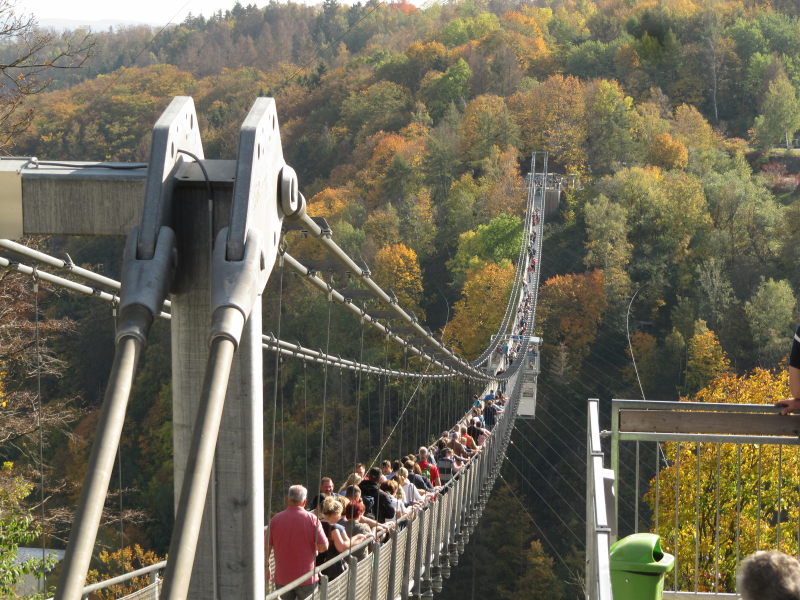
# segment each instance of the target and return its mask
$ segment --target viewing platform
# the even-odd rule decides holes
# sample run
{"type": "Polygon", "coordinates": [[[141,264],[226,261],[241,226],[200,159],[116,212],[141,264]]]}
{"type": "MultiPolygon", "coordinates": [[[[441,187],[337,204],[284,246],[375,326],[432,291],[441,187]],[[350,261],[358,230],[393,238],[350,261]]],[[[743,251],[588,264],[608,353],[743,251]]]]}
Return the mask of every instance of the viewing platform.
{"type": "Polygon", "coordinates": [[[610,414],[611,430],[600,430],[599,401],[588,401],[587,454],[587,599],[609,600],[613,597],[610,578],[609,547],[617,540],[636,532],[653,532],[660,536],[662,550],[675,556],[675,568],[665,576],[664,599],[698,598],[707,599],[737,599],[735,577],[740,561],[757,550],[777,550],[796,557],[800,541],[800,417],[781,415],[770,405],[612,400],[610,414]],[[610,469],[603,464],[608,456],[610,469]]]}

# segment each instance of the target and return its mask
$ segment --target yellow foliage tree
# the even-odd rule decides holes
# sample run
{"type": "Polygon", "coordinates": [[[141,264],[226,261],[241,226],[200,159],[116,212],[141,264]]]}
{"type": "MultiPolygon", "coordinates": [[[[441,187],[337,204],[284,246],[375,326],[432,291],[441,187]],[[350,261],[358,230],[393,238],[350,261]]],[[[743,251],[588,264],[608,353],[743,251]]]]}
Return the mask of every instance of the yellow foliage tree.
{"type": "MultiPolygon", "coordinates": [[[[102,551],[99,556],[100,566],[96,569],[90,570],[87,575],[87,583],[96,583],[116,576],[122,573],[127,573],[159,562],[164,559],[152,551],[143,549],[136,543],[135,545],[122,548],[114,552],[102,551]]],[[[91,597],[97,600],[112,600],[123,596],[145,587],[149,584],[149,577],[145,576],[133,579],[123,584],[115,585],[101,591],[93,593],[91,597]]]]}
{"type": "Polygon", "coordinates": [[[502,320],[515,271],[514,266],[509,263],[500,264],[489,262],[468,271],[461,298],[454,305],[455,316],[447,325],[443,332],[443,339],[446,344],[452,345],[469,357],[477,357],[487,344],[502,320]]]}
{"type": "MultiPolygon", "coordinates": [[[[677,556],[677,572],[667,576],[678,578],[678,590],[694,590],[696,576],[698,592],[714,591],[717,571],[719,575],[719,591],[734,592],[737,560],[759,549],[777,549],[795,556],[798,552],[797,523],[800,518],[800,448],[765,444],[664,443],[663,447],[667,466],[660,470],[658,480],[653,479],[644,499],[657,514],[658,529],[664,550],[677,556]],[[719,543],[719,560],[717,569],[715,544],[719,543]],[[719,496],[719,512],[715,501],[719,496]],[[698,565],[695,570],[696,548],[698,565]]],[[[773,372],[758,368],[744,376],[727,373],[713,380],[689,400],[697,402],[771,404],[788,397],[788,376],[785,371],[773,372]]]]}
{"type": "Polygon", "coordinates": [[[688,354],[685,383],[688,392],[693,393],[705,386],[711,380],[731,370],[730,361],[722,348],[716,335],[713,331],[707,330],[704,323],[700,321],[696,328],[697,333],[690,338],[687,345],[688,354]]]}
{"type": "Polygon", "coordinates": [[[412,310],[421,318],[419,303],[423,291],[421,271],[416,252],[400,243],[383,247],[376,253],[372,275],[376,282],[383,287],[392,290],[396,295],[400,306],[408,310],[412,310]]]}
{"type": "Polygon", "coordinates": [[[585,168],[587,161],[585,146],[587,137],[585,85],[577,78],[571,76],[553,75],[530,90],[518,92],[509,99],[509,107],[521,132],[521,149],[526,153],[536,150],[548,150],[553,159],[570,171],[581,171],[585,168]]]}

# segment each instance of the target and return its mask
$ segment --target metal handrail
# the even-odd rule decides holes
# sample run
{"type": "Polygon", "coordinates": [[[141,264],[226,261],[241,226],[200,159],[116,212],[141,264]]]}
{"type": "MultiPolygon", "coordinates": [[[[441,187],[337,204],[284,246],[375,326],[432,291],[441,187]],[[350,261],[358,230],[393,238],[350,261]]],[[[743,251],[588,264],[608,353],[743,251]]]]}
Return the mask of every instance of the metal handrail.
{"type": "MultiPolygon", "coordinates": [[[[90,594],[131,580],[132,579],[160,571],[166,568],[167,562],[162,561],[151,565],[147,566],[126,574],[115,577],[111,579],[85,586],[82,591],[82,597],[85,598],[90,594]]],[[[54,600],[52,596],[46,600],[54,600]]]]}
{"type": "Polygon", "coordinates": [[[603,454],[600,442],[598,399],[591,399],[588,404],[587,427],[587,447],[586,550],[586,600],[613,600],[609,560],[609,551],[612,535],[611,524],[614,520],[610,514],[606,499],[606,485],[610,477],[603,465],[603,454]]]}
{"type": "MultiPolygon", "coordinates": [[[[497,463],[502,460],[521,391],[521,378],[517,378],[514,383],[506,411],[498,416],[498,422],[480,453],[476,454],[467,464],[436,492],[433,500],[426,501],[422,507],[413,511],[413,518],[406,515],[396,521],[400,523],[415,518],[421,518],[446,504],[447,513],[439,531],[440,543],[431,544],[429,561],[422,557],[421,572],[426,574],[429,569],[436,569],[442,557],[463,551],[463,546],[469,535],[469,527],[465,518],[471,509],[480,512],[483,506],[477,494],[482,496],[490,490],[498,471],[497,463]],[[478,485],[482,480],[483,486],[478,485]]],[[[382,542],[365,540],[278,589],[271,592],[265,600],[274,600],[311,578],[319,575],[325,569],[342,560],[346,560],[355,552],[371,545],[374,553],[378,556],[369,567],[374,571],[382,560],[381,554],[374,552],[378,547],[392,542],[388,541],[382,542]]],[[[404,553],[404,557],[396,567],[404,570],[403,584],[409,584],[414,566],[406,563],[410,558],[410,553],[404,553]]],[[[391,541],[401,533],[398,528],[389,535],[391,541]]],[[[426,555],[426,547],[418,547],[418,553],[426,555]]],[[[327,594],[321,593],[320,598],[325,599],[327,594]]],[[[453,558],[445,559],[452,564],[453,558]]],[[[348,593],[347,598],[355,597],[348,593]]],[[[424,529],[418,535],[423,536],[424,529]]],[[[415,580],[415,584],[423,584],[415,580]]]]}

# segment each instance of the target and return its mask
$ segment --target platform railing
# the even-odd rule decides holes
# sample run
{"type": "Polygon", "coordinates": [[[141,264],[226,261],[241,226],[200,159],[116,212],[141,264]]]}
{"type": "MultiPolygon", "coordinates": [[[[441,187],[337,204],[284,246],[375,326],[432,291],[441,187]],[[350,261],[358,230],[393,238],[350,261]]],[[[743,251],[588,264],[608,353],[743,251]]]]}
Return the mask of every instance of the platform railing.
{"type": "Polygon", "coordinates": [[[662,548],[675,556],[675,568],[666,577],[664,598],[735,599],[735,569],[743,558],[757,550],[779,550],[797,557],[800,546],[800,416],[782,416],[770,405],[613,400],[611,412],[611,464],[616,477],[616,510],[610,509],[608,515],[617,515],[620,537],[639,531],[651,531],[660,534],[662,548]]]}
{"type": "MultiPolygon", "coordinates": [[[[166,567],[166,561],[162,561],[139,569],[104,581],[85,586],[82,591],[82,599],[88,599],[92,593],[107,590],[114,586],[121,585],[138,578],[147,577],[149,581],[148,585],[125,596],[120,598],[120,600],[131,600],[135,599],[148,600],[158,600],[161,587],[162,579],[160,575],[166,567]]],[[[46,600],[53,600],[53,598],[49,598],[46,600]]]]}
{"type": "Polygon", "coordinates": [[[599,419],[599,400],[591,399],[588,404],[587,427],[587,443],[586,512],[586,600],[612,600],[612,595],[609,564],[609,548],[613,540],[612,523],[616,521],[613,516],[614,504],[613,493],[614,475],[612,471],[604,467],[604,456],[601,446],[599,419]]]}

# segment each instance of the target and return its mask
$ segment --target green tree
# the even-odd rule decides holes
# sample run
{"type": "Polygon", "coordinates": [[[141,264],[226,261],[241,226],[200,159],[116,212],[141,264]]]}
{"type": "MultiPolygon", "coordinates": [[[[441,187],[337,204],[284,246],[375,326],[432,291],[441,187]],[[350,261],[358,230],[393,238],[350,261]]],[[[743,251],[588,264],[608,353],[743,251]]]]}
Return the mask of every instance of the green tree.
{"type": "Polygon", "coordinates": [[[344,101],[341,109],[342,121],[351,132],[365,137],[381,130],[388,131],[397,130],[408,123],[413,105],[409,91],[404,87],[388,81],[381,81],[371,85],[364,90],[352,91],[344,101]]]}
{"type": "Polygon", "coordinates": [[[796,301],[794,293],[788,281],[784,280],[776,281],[770,278],[762,281],[749,301],[745,302],[744,308],[760,361],[763,366],[770,366],[776,364],[787,352],[786,340],[792,330],[792,325],[795,321],[796,315],[796,301]]]}
{"type": "Polygon", "coordinates": [[[612,172],[616,167],[629,165],[635,160],[637,151],[636,142],[639,129],[639,115],[634,109],[632,98],[625,95],[619,84],[613,81],[601,80],[589,87],[586,114],[588,129],[587,147],[593,173],[602,174],[612,172]]]}
{"type": "Polygon", "coordinates": [[[800,100],[798,100],[796,89],[785,74],[781,74],[770,82],[765,96],[760,115],[756,118],[753,127],[753,136],[760,149],[766,151],[778,142],[783,141],[788,149],[791,143],[791,138],[800,127],[800,100]]]}
{"type": "Polygon", "coordinates": [[[56,563],[54,554],[44,558],[33,558],[22,561],[18,559],[18,548],[32,543],[41,533],[40,524],[34,522],[31,511],[24,506],[24,501],[32,491],[33,485],[22,476],[15,472],[14,463],[6,462],[0,464],[0,594],[4,598],[20,598],[14,590],[26,575],[34,575],[39,578],[56,563]]]}
{"type": "Polygon", "coordinates": [[[477,229],[463,233],[459,236],[458,247],[455,256],[448,261],[447,265],[459,288],[462,283],[467,270],[475,267],[485,261],[499,263],[512,261],[518,255],[522,232],[522,220],[518,217],[507,215],[502,215],[492,219],[487,225],[479,225],[477,229]]]}
{"type": "Polygon", "coordinates": [[[711,256],[701,262],[697,269],[697,279],[703,294],[700,303],[700,313],[711,325],[712,329],[719,331],[724,325],[729,309],[736,300],[732,286],[727,276],[724,263],[719,257],[711,256]]]}
{"type": "Polygon", "coordinates": [[[424,78],[421,85],[420,96],[427,107],[431,117],[437,122],[447,111],[451,104],[459,105],[468,95],[471,72],[470,68],[466,61],[460,58],[443,73],[431,71],[424,78]]]}
{"type": "Polygon", "coordinates": [[[469,174],[464,174],[458,181],[454,182],[450,188],[447,199],[441,209],[439,217],[441,239],[448,245],[455,246],[461,233],[471,230],[476,226],[477,216],[477,203],[482,194],[482,189],[479,183],[469,174]]]}
{"type": "Polygon", "coordinates": [[[587,235],[585,263],[587,268],[598,268],[603,269],[605,288],[611,308],[621,315],[631,290],[631,283],[627,268],[632,256],[633,247],[628,241],[627,213],[625,208],[617,203],[612,203],[605,195],[601,194],[584,206],[584,217],[587,235]]]}

